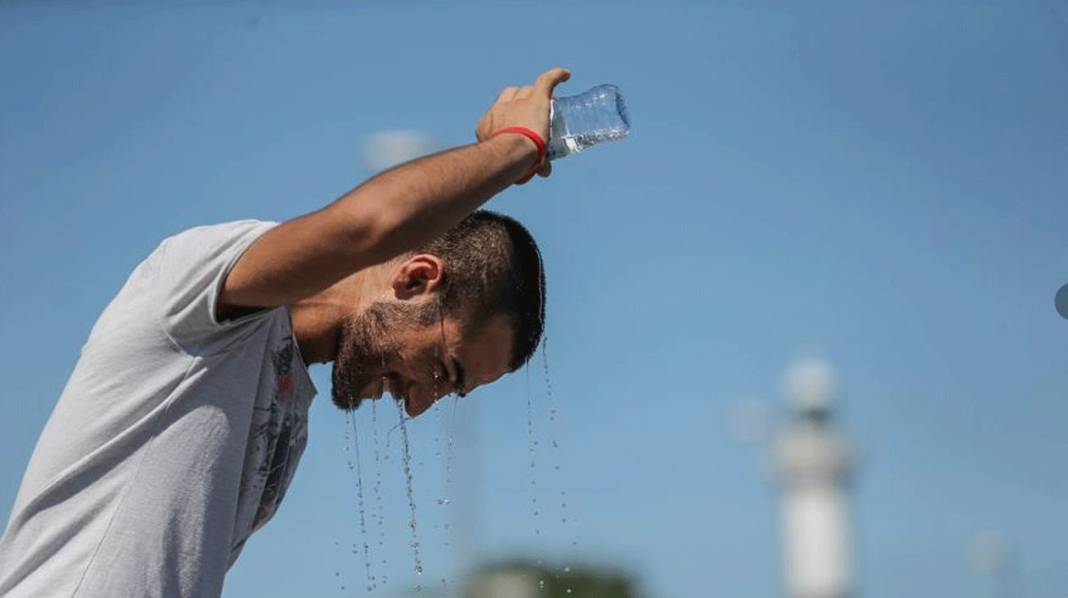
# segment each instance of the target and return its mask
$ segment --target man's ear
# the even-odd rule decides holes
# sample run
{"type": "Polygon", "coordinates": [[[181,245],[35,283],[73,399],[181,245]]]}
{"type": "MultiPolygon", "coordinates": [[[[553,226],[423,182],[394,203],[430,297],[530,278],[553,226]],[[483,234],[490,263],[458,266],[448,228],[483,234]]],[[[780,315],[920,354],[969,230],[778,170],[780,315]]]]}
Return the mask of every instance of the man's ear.
{"type": "Polygon", "coordinates": [[[405,259],[395,271],[392,281],[392,287],[396,298],[401,300],[410,299],[421,295],[435,292],[444,279],[444,261],[437,256],[430,254],[416,254],[405,259]]]}

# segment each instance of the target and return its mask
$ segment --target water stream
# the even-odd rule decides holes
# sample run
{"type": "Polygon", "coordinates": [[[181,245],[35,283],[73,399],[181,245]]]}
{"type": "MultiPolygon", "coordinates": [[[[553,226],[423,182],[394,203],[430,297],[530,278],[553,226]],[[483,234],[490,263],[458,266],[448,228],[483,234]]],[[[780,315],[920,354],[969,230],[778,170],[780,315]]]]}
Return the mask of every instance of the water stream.
{"type": "MultiPolygon", "coordinates": [[[[381,584],[388,584],[388,577],[385,572],[387,565],[385,546],[385,535],[384,504],[381,491],[382,481],[382,457],[379,442],[377,415],[377,400],[371,400],[372,442],[375,463],[375,481],[373,487],[373,493],[375,504],[375,519],[377,523],[377,536],[378,552],[383,572],[381,576],[381,584]]],[[[384,458],[388,460],[388,453],[384,458]]]]}
{"type": "MultiPolygon", "coordinates": [[[[349,438],[348,428],[346,428],[346,451],[349,455],[347,460],[349,469],[355,475],[357,504],[359,517],[360,543],[362,545],[363,561],[367,582],[367,591],[373,591],[375,584],[375,579],[371,569],[372,562],[368,540],[366,517],[366,508],[363,487],[362,467],[359,448],[359,437],[357,423],[354,413],[346,412],[346,424],[352,428],[351,441],[352,450],[349,450],[349,438]]],[[[359,551],[359,545],[353,544],[352,552],[356,555],[359,551]]]]}
{"type": "MultiPolygon", "coordinates": [[[[410,442],[407,426],[407,419],[402,401],[396,401],[400,420],[399,425],[402,436],[402,461],[406,484],[406,492],[409,504],[410,516],[409,524],[412,538],[411,546],[414,560],[414,570],[417,576],[421,576],[423,572],[423,567],[420,554],[420,544],[417,527],[416,506],[414,497],[410,442]]],[[[422,585],[416,585],[415,589],[417,592],[422,590],[422,585]]]]}
{"type": "MultiPolygon", "coordinates": [[[[543,373],[549,413],[549,430],[551,450],[550,457],[554,476],[559,488],[559,500],[560,510],[559,519],[563,538],[571,537],[570,545],[573,549],[578,545],[574,537],[574,528],[569,523],[568,496],[564,486],[561,471],[561,465],[562,461],[558,439],[561,426],[559,415],[551,379],[548,352],[548,336],[543,339],[541,346],[543,373]]],[[[562,567],[564,574],[569,574],[571,570],[569,566],[562,567]]],[[[565,591],[569,594],[573,591],[569,586],[565,591]]]]}

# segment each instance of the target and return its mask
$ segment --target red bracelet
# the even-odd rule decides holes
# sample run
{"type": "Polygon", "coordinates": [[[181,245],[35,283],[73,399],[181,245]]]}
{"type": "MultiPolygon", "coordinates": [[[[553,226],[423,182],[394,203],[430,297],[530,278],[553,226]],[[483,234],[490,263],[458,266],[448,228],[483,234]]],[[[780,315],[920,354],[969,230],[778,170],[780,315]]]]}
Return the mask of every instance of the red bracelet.
{"type": "Polygon", "coordinates": [[[515,182],[519,184],[525,183],[531,179],[541,166],[546,156],[546,143],[539,133],[529,128],[521,126],[509,126],[498,129],[490,135],[491,138],[503,133],[515,133],[523,135],[530,139],[537,146],[537,153],[535,162],[533,166],[526,174],[515,182]]]}

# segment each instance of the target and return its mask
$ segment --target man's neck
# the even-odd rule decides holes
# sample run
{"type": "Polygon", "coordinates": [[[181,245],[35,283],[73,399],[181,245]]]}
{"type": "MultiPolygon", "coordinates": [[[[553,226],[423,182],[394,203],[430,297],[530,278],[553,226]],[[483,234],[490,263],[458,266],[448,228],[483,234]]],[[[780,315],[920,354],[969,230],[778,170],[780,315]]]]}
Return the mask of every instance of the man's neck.
{"type": "Polygon", "coordinates": [[[344,323],[354,314],[362,312],[373,300],[376,274],[373,268],[355,274],[316,294],[301,300],[290,306],[291,322],[295,337],[303,357],[307,364],[329,362],[335,360],[338,341],[344,323]]]}

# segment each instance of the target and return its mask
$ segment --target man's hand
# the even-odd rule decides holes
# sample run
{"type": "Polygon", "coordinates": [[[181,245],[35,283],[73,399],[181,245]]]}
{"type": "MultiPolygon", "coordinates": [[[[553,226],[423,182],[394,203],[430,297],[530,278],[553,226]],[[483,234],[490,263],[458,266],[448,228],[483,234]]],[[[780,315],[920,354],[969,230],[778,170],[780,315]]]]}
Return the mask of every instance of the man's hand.
{"type": "MultiPolygon", "coordinates": [[[[479,141],[485,141],[494,132],[504,127],[513,126],[524,126],[536,132],[547,142],[549,138],[550,122],[550,103],[555,86],[570,79],[570,72],[562,68],[554,68],[540,75],[532,86],[518,87],[505,87],[500,93],[496,101],[479,121],[476,127],[476,135],[479,141]]],[[[537,172],[542,176],[548,176],[551,172],[551,163],[545,159],[537,172]]]]}

